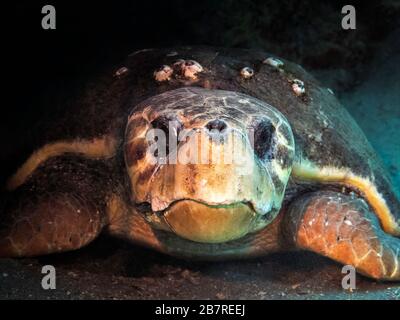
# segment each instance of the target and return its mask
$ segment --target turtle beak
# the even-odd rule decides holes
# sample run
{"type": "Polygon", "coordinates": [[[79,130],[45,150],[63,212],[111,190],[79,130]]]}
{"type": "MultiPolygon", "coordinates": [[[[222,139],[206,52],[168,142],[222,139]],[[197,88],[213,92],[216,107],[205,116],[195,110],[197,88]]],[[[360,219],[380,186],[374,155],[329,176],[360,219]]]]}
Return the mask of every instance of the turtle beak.
{"type": "Polygon", "coordinates": [[[179,236],[186,239],[197,242],[210,243],[220,243],[240,238],[252,230],[257,217],[257,215],[250,204],[241,202],[228,205],[210,205],[192,200],[179,200],[168,207],[164,213],[165,220],[172,230],[179,236]]]}

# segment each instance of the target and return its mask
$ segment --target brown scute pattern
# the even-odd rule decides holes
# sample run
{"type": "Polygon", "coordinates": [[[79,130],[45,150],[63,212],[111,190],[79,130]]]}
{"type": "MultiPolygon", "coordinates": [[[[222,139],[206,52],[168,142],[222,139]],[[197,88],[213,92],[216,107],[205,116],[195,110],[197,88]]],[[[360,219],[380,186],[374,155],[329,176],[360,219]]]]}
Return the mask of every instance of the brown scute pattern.
{"type": "Polygon", "coordinates": [[[120,192],[112,174],[109,164],[101,161],[91,160],[83,160],[76,156],[67,156],[50,159],[42,165],[29,179],[25,184],[12,193],[3,196],[1,204],[0,249],[0,256],[33,256],[76,249],[85,245],[97,237],[103,228],[107,224],[106,207],[108,192],[120,192]]]}
{"type": "Polygon", "coordinates": [[[333,192],[316,192],[302,198],[294,203],[288,211],[287,221],[292,227],[293,240],[298,247],[316,252],[342,263],[352,265],[361,273],[372,278],[396,281],[400,281],[400,239],[394,237],[383,232],[376,217],[370,210],[366,203],[361,199],[333,192]]]}

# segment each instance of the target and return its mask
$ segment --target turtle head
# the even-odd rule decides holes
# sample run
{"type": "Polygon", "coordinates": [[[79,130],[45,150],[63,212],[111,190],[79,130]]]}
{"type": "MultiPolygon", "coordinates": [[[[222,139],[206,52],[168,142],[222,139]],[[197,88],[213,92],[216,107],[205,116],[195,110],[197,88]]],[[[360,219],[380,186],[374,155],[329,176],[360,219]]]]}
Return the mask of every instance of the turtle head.
{"type": "Polygon", "coordinates": [[[134,112],[129,117],[126,131],[125,158],[131,186],[131,199],[153,227],[165,229],[175,233],[179,236],[193,241],[209,243],[223,242],[239,238],[250,232],[263,228],[275,218],[281,206],[285,190],[291,171],[294,155],[294,141],[290,125],[282,114],[270,105],[252,97],[234,92],[196,88],[182,88],[151,97],[134,108],[134,112]]]}

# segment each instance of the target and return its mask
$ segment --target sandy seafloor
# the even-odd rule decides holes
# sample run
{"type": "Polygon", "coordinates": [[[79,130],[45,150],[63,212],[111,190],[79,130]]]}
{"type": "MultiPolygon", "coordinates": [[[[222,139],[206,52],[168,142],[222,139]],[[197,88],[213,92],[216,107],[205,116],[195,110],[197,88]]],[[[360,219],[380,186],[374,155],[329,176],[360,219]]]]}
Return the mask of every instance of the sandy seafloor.
{"type": "MultiPolygon", "coordinates": [[[[340,265],[311,253],[290,253],[274,254],[264,258],[255,260],[209,263],[189,262],[176,259],[144,249],[135,247],[117,240],[106,237],[102,237],[84,249],[74,252],[35,259],[26,259],[18,260],[6,259],[0,260],[0,299],[7,299],[194,299],[400,299],[400,284],[376,282],[357,275],[357,289],[352,292],[343,290],[341,286],[342,275],[340,265]],[[57,269],[57,289],[46,291],[41,288],[41,267],[46,264],[53,264],[57,269]]],[[[400,189],[400,53],[398,37],[394,35],[378,53],[374,60],[365,71],[361,82],[349,92],[336,92],[339,98],[364,130],[371,143],[381,156],[396,186],[400,189]]],[[[319,79],[325,84],[334,86],[334,80],[328,71],[319,79]]],[[[316,72],[317,78],[322,74],[316,72]]]]}

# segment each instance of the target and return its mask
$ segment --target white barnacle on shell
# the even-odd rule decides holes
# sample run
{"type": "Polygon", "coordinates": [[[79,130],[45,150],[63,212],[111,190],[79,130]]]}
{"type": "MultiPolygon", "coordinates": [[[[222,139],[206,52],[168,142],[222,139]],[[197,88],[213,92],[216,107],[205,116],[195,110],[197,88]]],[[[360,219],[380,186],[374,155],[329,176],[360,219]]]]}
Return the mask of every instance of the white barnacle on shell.
{"type": "Polygon", "coordinates": [[[273,67],[278,68],[282,68],[284,65],[284,63],[279,59],[273,57],[269,57],[263,61],[263,64],[267,64],[273,67]]]}
{"type": "Polygon", "coordinates": [[[245,79],[249,79],[249,78],[253,77],[254,73],[254,70],[252,68],[248,67],[245,67],[241,69],[240,73],[241,77],[245,79]]]}
{"type": "Polygon", "coordinates": [[[349,220],[345,220],[344,223],[349,226],[352,226],[353,225],[351,221],[349,220]]]}
{"type": "Polygon", "coordinates": [[[301,96],[302,95],[305,93],[305,89],[304,82],[298,79],[294,79],[292,82],[292,88],[294,92],[297,96],[301,96]]]}
{"type": "Polygon", "coordinates": [[[180,74],[185,78],[193,80],[197,80],[197,74],[203,71],[203,67],[196,61],[192,60],[186,60],[180,59],[174,63],[174,68],[177,69],[180,74]]]}
{"type": "Polygon", "coordinates": [[[126,67],[123,67],[119,68],[116,72],[115,70],[114,76],[119,77],[121,77],[125,75],[129,72],[129,69],[126,67]]]}
{"type": "Polygon", "coordinates": [[[168,81],[171,79],[173,73],[173,69],[169,66],[168,65],[163,65],[153,73],[155,80],[159,82],[168,81]]]}

